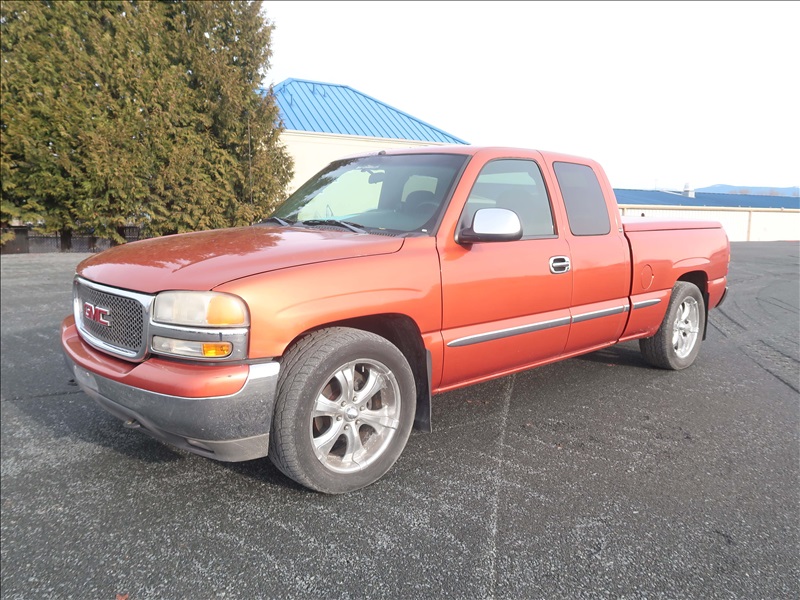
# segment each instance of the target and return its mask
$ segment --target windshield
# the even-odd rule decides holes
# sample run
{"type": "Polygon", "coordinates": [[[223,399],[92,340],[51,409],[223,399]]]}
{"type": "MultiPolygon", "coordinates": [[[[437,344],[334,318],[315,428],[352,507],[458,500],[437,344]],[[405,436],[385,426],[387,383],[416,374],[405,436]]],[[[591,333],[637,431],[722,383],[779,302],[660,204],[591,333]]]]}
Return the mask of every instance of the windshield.
{"type": "Polygon", "coordinates": [[[311,226],[328,225],[343,227],[354,231],[376,229],[400,233],[417,232],[425,234],[432,233],[451,191],[454,180],[469,157],[456,154],[405,154],[401,155],[377,155],[336,161],[310,179],[280,205],[267,221],[311,226]]]}

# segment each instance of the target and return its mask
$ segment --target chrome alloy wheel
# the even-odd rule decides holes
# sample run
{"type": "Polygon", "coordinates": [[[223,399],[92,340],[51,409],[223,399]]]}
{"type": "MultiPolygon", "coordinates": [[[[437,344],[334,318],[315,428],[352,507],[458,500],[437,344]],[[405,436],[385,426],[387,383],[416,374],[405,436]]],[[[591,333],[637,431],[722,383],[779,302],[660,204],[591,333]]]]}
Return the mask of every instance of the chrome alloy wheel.
{"type": "Polygon", "coordinates": [[[340,473],[351,473],[361,470],[378,459],[389,448],[400,423],[401,397],[398,381],[390,369],[376,360],[362,359],[344,364],[332,374],[317,396],[312,413],[310,433],[315,454],[320,462],[329,470],[340,473]]]}
{"type": "Polygon", "coordinates": [[[690,354],[696,343],[699,334],[700,314],[700,309],[697,301],[691,297],[686,297],[679,306],[674,324],[672,342],[673,349],[679,358],[685,358],[690,354]]]}

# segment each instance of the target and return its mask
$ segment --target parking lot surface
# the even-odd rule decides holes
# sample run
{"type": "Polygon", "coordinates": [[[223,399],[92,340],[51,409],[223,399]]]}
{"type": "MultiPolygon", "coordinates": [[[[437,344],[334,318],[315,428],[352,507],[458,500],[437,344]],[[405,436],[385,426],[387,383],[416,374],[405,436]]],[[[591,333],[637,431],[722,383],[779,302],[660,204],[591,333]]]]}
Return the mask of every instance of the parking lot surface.
{"type": "Polygon", "coordinates": [[[403,455],[386,477],[368,488],[342,496],[323,496],[293,485],[267,459],[235,464],[218,463],[166,446],[139,432],[126,429],[70,383],[59,349],[59,324],[71,308],[71,277],[83,254],[2,255],[1,449],[2,453],[2,599],[142,600],[147,599],[376,598],[543,599],[602,598],[795,599],[800,597],[800,266],[797,242],[733,243],[729,296],[722,308],[711,313],[709,333],[694,367],[673,373],[646,367],[633,342],[433,398],[433,434],[413,433],[403,455]]]}

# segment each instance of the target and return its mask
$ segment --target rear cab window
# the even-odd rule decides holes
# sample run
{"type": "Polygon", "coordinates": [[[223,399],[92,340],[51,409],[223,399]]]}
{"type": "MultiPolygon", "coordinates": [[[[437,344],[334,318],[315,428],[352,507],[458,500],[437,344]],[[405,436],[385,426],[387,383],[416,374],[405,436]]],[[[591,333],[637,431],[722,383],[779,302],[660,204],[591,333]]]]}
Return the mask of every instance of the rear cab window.
{"type": "Polygon", "coordinates": [[[565,162],[554,162],[553,166],[564,201],[571,233],[576,236],[589,236],[606,235],[610,233],[611,227],[606,200],[599,182],[593,169],[587,165],[565,162]]]}

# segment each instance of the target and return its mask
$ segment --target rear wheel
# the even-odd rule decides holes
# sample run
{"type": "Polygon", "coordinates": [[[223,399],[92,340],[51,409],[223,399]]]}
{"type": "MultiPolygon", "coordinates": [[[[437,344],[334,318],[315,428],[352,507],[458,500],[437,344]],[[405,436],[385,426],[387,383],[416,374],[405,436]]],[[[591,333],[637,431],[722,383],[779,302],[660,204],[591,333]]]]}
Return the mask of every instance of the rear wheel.
{"type": "Polygon", "coordinates": [[[663,369],[680,370],[688,367],[695,361],[700,349],[705,322],[705,306],[703,297],[699,289],[693,284],[679,280],[674,286],[666,314],[656,334],[649,338],[640,339],[640,349],[646,361],[652,365],[663,369]]]}
{"type": "Polygon", "coordinates": [[[269,455],[273,463],[287,476],[313,490],[334,494],[355,490],[375,482],[389,470],[402,453],[413,425],[416,403],[416,388],[412,371],[403,354],[390,342],[374,334],[350,328],[329,328],[312,333],[302,338],[288,350],[283,361],[271,434],[269,455]]]}

